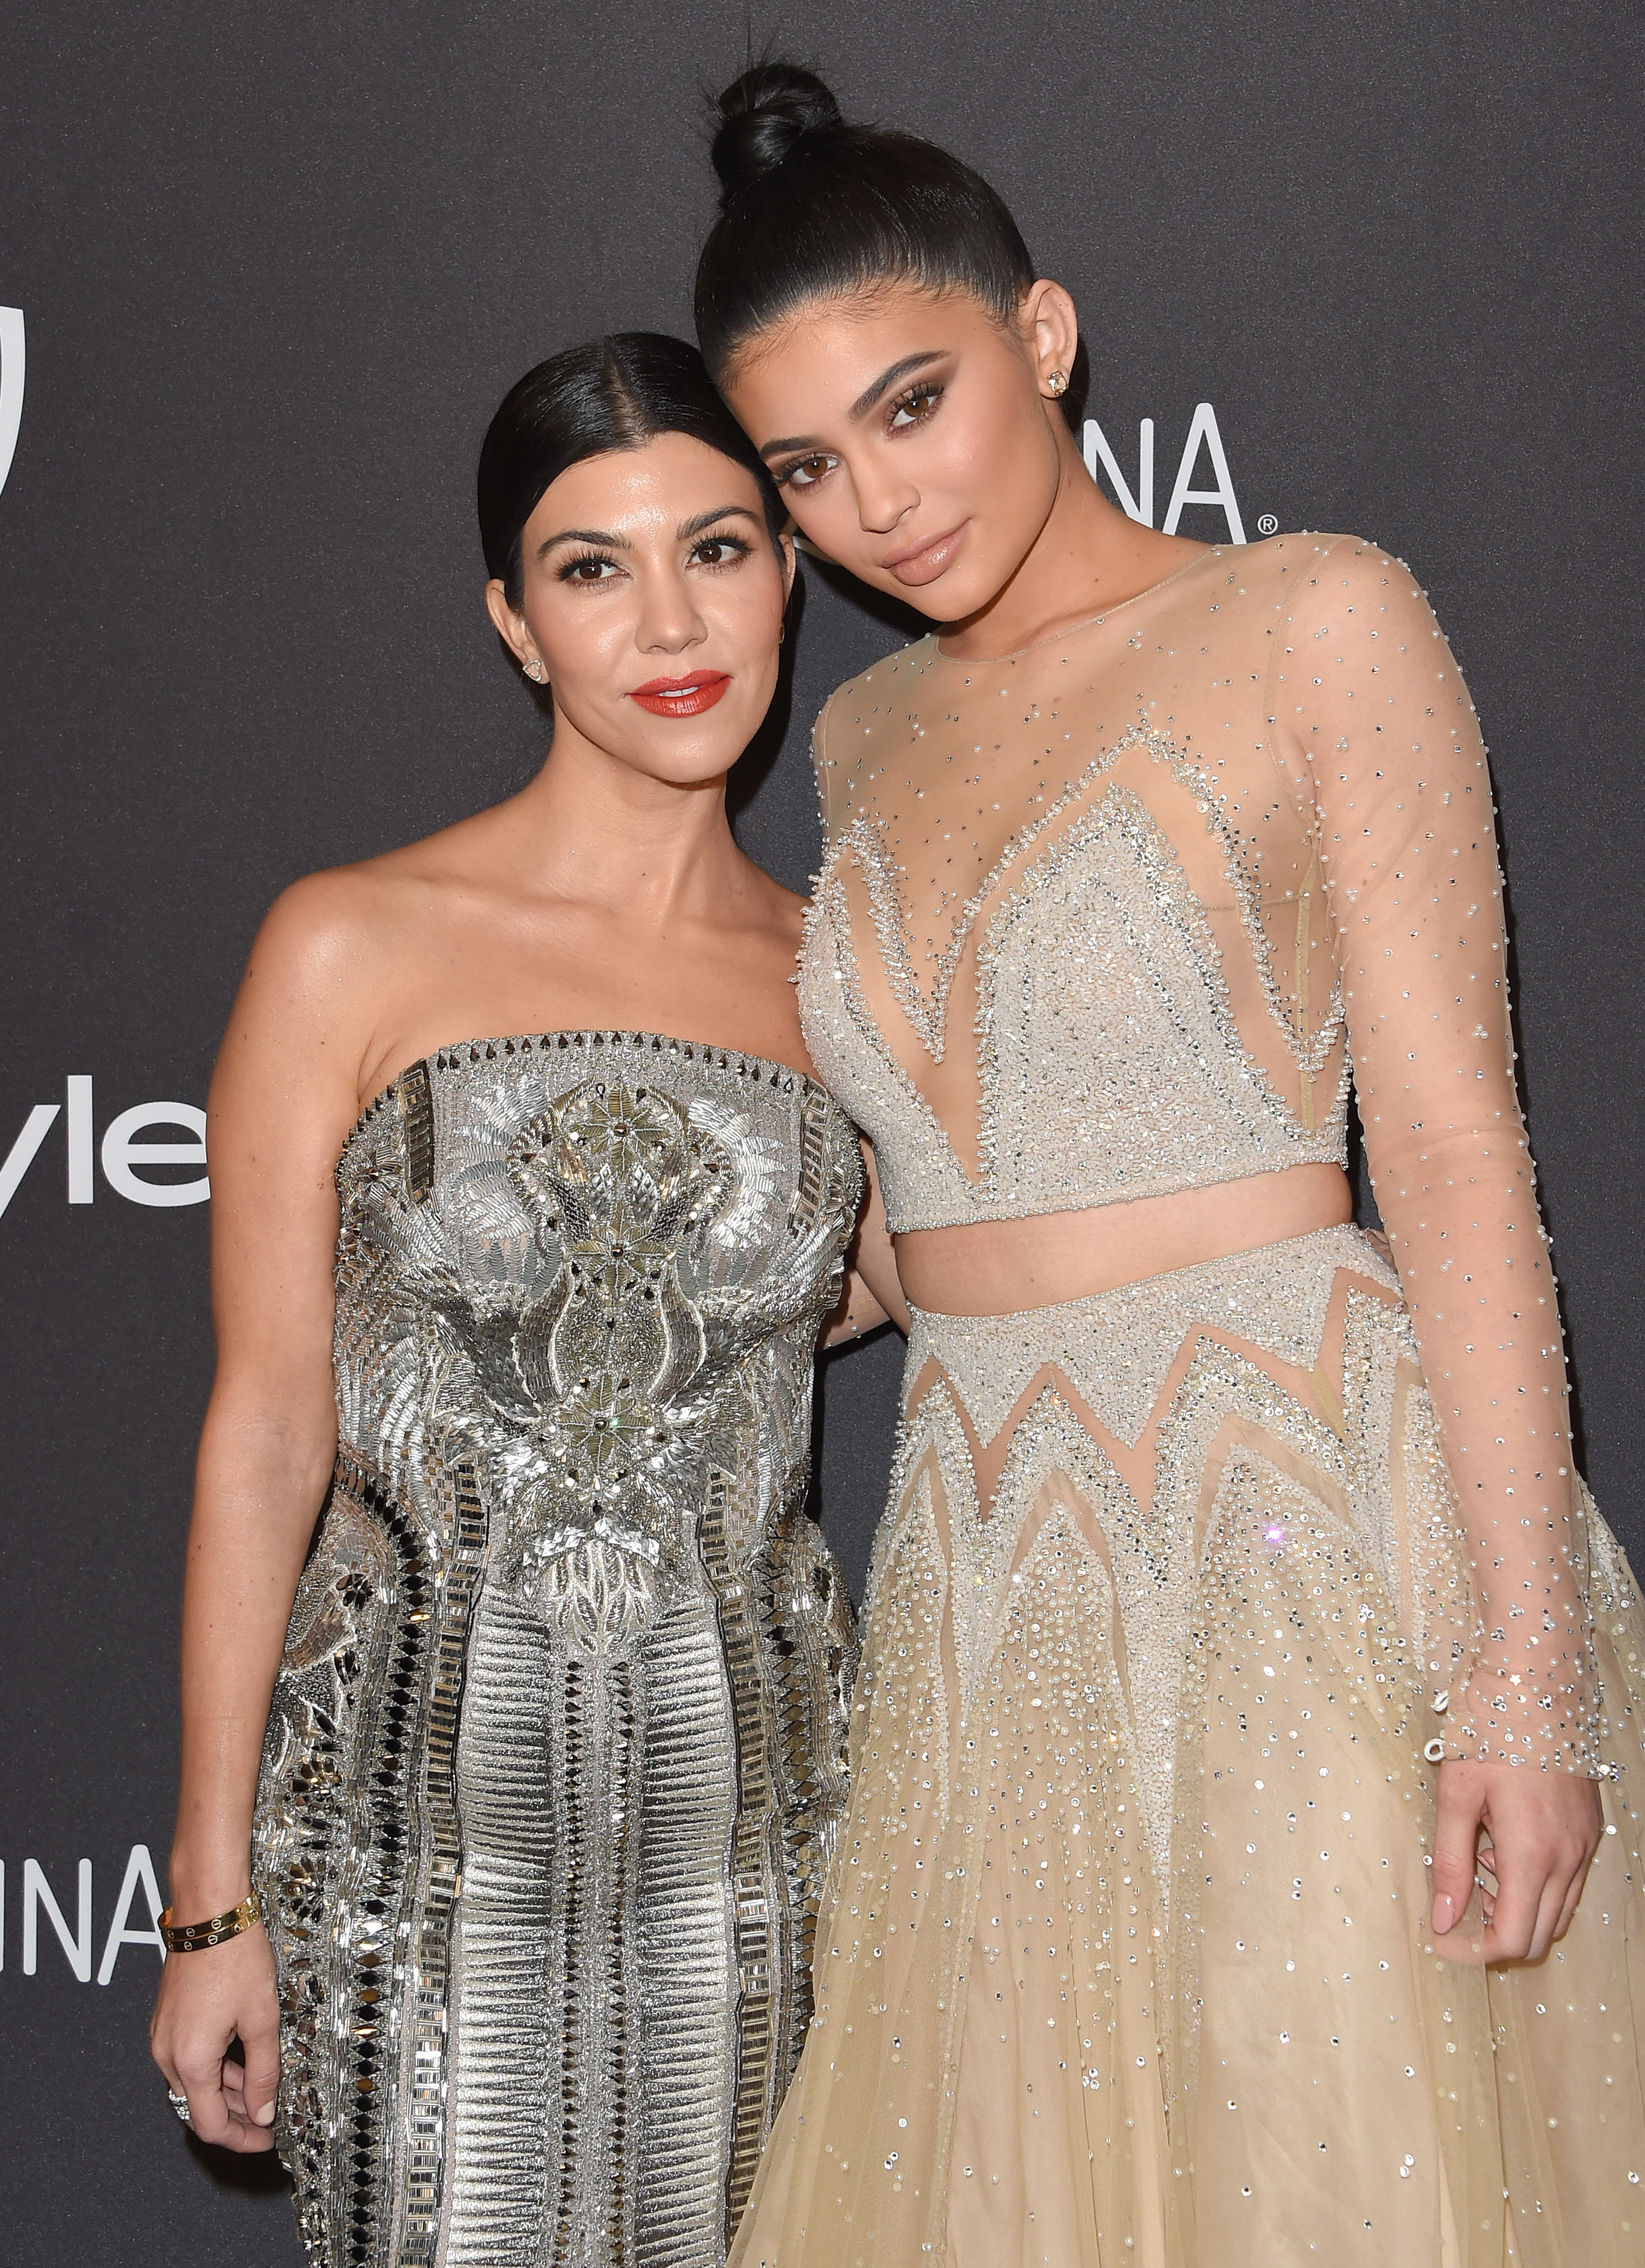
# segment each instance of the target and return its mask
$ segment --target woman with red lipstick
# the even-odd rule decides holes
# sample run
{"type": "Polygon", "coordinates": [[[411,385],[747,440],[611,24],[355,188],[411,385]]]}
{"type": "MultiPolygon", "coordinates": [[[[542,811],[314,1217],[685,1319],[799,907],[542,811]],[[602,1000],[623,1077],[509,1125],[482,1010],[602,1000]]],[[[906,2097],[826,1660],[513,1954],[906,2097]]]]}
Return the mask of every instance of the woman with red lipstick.
{"type": "Polygon", "coordinates": [[[553,739],[541,772],[520,795],[409,848],[298,883],[273,909],[255,945],[213,1082],[210,1113],[218,1370],[201,1449],[185,1607],[183,1778],[153,2052],[202,2139],[286,2157],[309,2257],[331,2268],[450,2262],[705,2268],[723,2257],[805,2032],[815,1904],[839,1822],[854,1630],[837,1565],[805,1510],[813,1354],[826,1316],[847,1332],[880,1311],[840,1292],[864,1185],[858,1139],[808,1066],[790,982],[802,909],[735,847],[725,782],[771,701],[793,561],[776,490],[689,346],[629,334],[557,355],[512,390],[486,435],[478,482],[490,615],[519,668],[552,700],[553,739]]]}
{"type": "Polygon", "coordinates": [[[697,274],[698,331],[709,364],[816,550],[928,615],[933,633],[836,692],[815,733],[828,845],[802,958],[801,1018],[812,1058],[874,1146],[911,1325],[903,1432],[867,1604],[849,1808],[819,1924],[814,2027],[733,2256],[739,2268],[1265,2267],[1278,2261],[1621,2268],[1645,2250],[1645,2111],[1634,1984],[1645,1945],[1638,1817],[1645,1616],[1623,1557],[1573,1469],[1553,1283],[1515,1087],[1489,783],[1474,712],[1422,594],[1398,560],[1349,537],[1207,548],[1132,523],[1095,489],[1062,411],[1078,340],[1069,294],[1036,273],[1006,207],[968,167],[912,136],[850,126],[811,74],[773,64],[724,96],[714,157],[726,195],[697,274]],[[1393,1261],[1351,1224],[1344,1113],[1354,1084],[1393,1261]]]}

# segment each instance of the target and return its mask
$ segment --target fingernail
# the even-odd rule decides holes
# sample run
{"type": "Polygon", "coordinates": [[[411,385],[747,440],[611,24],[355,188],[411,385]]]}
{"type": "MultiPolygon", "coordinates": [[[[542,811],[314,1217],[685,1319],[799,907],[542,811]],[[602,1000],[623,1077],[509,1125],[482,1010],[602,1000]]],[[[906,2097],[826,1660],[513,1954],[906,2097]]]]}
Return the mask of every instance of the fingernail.
{"type": "Polygon", "coordinates": [[[1452,1926],[1455,1917],[1454,1901],[1449,1895],[1440,1894],[1435,1896],[1433,1908],[1432,1926],[1436,1935],[1447,1933],[1452,1926]]]}
{"type": "Polygon", "coordinates": [[[254,2113],[254,2122],[262,2126],[269,2125],[274,2122],[275,2113],[275,2104],[271,2102],[254,2113]]]}

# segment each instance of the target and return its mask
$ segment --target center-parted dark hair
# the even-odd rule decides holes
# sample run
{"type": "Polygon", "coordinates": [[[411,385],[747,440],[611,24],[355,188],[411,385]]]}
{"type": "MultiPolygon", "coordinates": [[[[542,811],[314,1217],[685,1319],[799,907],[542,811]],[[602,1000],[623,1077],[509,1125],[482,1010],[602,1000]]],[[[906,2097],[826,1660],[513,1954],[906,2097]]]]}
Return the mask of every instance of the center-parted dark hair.
{"type": "Polygon", "coordinates": [[[509,605],[518,610],[523,595],[520,539],[524,527],[548,488],[561,473],[594,455],[638,447],[654,438],[677,432],[697,439],[745,468],[755,478],[771,539],[780,554],[786,510],[762,459],[723,403],[696,348],[667,335],[633,332],[611,335],[564,350],[532,369],[510,390],[490,424],[479,456],[476,502],[487,572],[502,580],[509,605]]]}
{"type": "Polygon", "coordinates": [[[846,124],[831,92],[810,71],[778,60],[746,70],[719,98],[712,161],[723,186],[720,214],[698,261],[694,306],[699,341],[709,367],[721,378],[749,340],[813,299],[855,295],[889,282],[911,282],[936,291],[967,291],[1003,323],[1011,320],[1036,274],[1026,246],[1004,202],[982,177],[942,149],[905,132],[846,124]]]}

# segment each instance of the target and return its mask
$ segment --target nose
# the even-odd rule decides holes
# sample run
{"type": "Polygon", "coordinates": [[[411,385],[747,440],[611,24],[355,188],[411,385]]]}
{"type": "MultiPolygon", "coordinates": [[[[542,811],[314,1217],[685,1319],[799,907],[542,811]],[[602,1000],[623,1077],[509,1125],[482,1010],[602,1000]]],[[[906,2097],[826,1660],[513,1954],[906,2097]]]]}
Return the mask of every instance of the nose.
{"type": "Polygon", "coordinates": [[[702,641],[707,632],[685,577],[672,569],[644,578],[640,609],[635,633],[637,645],[641,652],[675,655],[702,641]]]}
{"type": "Polygon", "coordinates": [[[859,524],[866,534],[889,535],[920,500],[918,487],[893,463],[880,459],[857,470],[855,482],[859,524]]]}

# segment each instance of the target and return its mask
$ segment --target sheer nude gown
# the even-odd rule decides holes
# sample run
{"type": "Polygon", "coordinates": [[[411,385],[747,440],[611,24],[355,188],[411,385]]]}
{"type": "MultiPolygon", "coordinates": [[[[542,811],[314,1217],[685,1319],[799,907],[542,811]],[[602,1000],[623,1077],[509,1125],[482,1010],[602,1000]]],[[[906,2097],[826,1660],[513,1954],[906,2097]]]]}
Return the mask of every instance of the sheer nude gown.
{"type": "Polygon", "coordinates": [[[819,1071],[874,1142],[893,1231],[1072,1211],[1342,1157],[1351,1078],[1397,1272],[1356,1228],[1331,1228],[1055,1307],[984,1318],[914,1313],[892,1494],[875,1547],[852,1731],[852,1793],[817,1930],[816,2018],[733,2255],[738,2268],[1619,2268],[1645,2260],[1645,2109],[1639,2058],[1641,1604],[1632,1574],[1571,1465],[1560,1326],[1515,1082],[1491,792],[1474,709],[1422,593],[1400,563],[1354,539],[1304,536],[1212,551],[1110,614],[1000,660],[956,662],[927,637],[837,692],[815,739],[829,843],[800,980],[807,1037],[819,1071]],[[1538,1967],[1482,1967],[1479,1896],[1441,1954],[1427,1926],[1436,1763],[1447,1756],[1600,1777],[1606,1831],[1573,1927],[1538,1967]]]}

